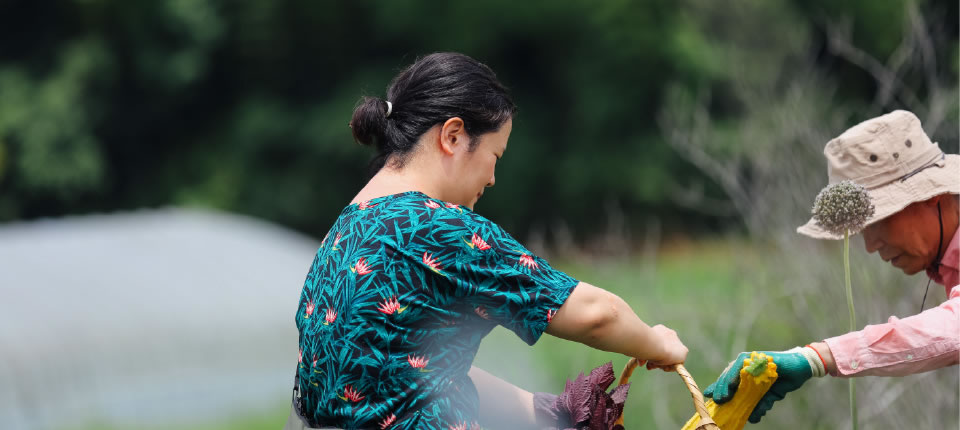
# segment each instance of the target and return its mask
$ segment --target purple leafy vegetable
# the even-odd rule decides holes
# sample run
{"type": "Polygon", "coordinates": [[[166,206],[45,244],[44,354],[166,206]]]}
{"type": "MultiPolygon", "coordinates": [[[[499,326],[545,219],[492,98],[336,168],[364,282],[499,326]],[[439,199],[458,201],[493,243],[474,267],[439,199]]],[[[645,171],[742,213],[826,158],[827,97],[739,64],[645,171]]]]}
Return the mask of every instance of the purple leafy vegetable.
{"type": "Polygon", "coordinates": [[[571,430],[623,430],[623,426],[615,425],[616,420],[621,416],[630,384],[618,386],[608,393],[607,389],[615,379],[611,362],[590,371],[589,377],[581,373],[572,381],[568,380],[562,393],[558,396],[542,393],[535,393],[534,400],[538,421],[544,424],[545,428],[571,430]]]}

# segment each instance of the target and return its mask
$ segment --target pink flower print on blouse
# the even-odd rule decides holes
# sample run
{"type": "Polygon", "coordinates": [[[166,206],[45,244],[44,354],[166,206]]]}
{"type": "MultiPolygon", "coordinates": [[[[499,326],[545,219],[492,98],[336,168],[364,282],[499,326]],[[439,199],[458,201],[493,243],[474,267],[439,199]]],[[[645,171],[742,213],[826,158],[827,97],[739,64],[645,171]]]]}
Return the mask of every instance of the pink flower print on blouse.
{"type": "Polygon", "coordinates": [[[383,430],[389,427],[396,421],[396,415],[391,413],[391,414],[382,420],[379,424],[379,426],[380,430],[383,430]]]}
{"type": "Polygon", "coordinates": [[[311,301],[309,301],[306,306],[305,311],[304,319],[309,319],[310,317],[313,313],[315,309],[315,304],[311,301]]]}
{"type": "Polygon", "coordinates": [[[358,208],[361,210],[365,210],[376,206],[376,204],[371,205],[370,203],[369,205],[369,200],[365,201],[363,201],[358,204],[358,208]]]}
{"type": "Polygon", "coordinates": [[[336,321],[337,317],[337,313],[334,309],[330,308],[326,308],[325,320],[324,325],[328,325],[333,323],[336,321]]]}
{"type": "Polygon", "coordinates": [[[429,359],[424,356],[416,357],[418,356],[408,355],[407,360],[409,364],[412,368],[417,369],[421,372],[430,372],[430,370],[426,369],[427,364],[429,363],[429,359]]]}
{"type": "Polygon", "coordinates": [[[425,252],[423,255],[423,263],[437,273],[441,273],[438,271],[442,268],[437,260],[433,258],[432,254],[425,252]]]}
{"type": "Polygon", "coordinates": [[[547,312],[547,321],[549,324],[552,320],[552,319],[556,313],[556,310],[552,309],[548,309],[547,312]]]}
{"type": "Polygon", "coordinates": [[[406,310],[408,306],[401,307],[396,297],[391,297],[378,304],[378,310],[383,313],[387,315],[391,315],[395,313],[399,314],[406,310]]]}
{"type": "Polygon", "coordinates": [[[488,313],[486,309],[482,306],[477,306],[474,310],[477,315],[484,319],[485,319],[489,320],[490,318],[488,313]]]}
{"type": "Polygon", "coordinates": [[[462,208],[460,206],[453,203],[445,203],[445,207],[452,209],[456,209],[460,211],[461,212],[463,212],[462,208]]]}
{"type": "Polygon", "coordinates": [[[336,250],[340,249],[338,247],[340,241],[342,237],[342,235],[341,233],[337,233],[334,239],[334,243],[331,249],[332,250],[336,250]]]}
{"type": "Polygon", "coordinates": [[[522,254],[519,260],[520,264],[530,269],[538,269],[538,264],[531,256],[526,254],[522,254]]]}
{"type": "Polygon", "coordinates": [[[466,243],[472,248],[482,251],[487,250],[491,248],[480,236],[474,233],[471,238],[470,242],[464,241],[466,243]]]}
{"type": "Polygon", "coordinates": [[[370,273],[372,270],[366,262],[364,258],[360,258],[354,267],[351,267],[351,271],[355,272],[361,276],[370,273]]]}
{"type": "Polygon", "coordinates": [[[348,400],[352,402],[358,402],[364,399],[366,397],[359,394],[361,393],[352,388],[351,385],[346,385],[344,389],[344,396],[337,396],[343,400],[348,400]]]}
{"type": "Polygon", "coordinates": [[[433,209],[438,209],[442,206],[440,204],[436,202],[431,200],[428,200],[424,202],[425,206],[430,208],[433,209]]]}

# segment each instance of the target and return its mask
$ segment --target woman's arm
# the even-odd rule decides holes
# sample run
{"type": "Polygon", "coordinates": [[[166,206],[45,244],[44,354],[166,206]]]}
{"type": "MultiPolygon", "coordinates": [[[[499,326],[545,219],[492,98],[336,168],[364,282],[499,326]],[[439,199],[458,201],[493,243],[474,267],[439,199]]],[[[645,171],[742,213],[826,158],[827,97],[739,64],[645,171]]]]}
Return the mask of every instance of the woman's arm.
{"type": "Polygon", "coordinates": [[[536,429],[533,402],[533,394],[498,378],[491,374],[476,367],[471,367],[469,374],[478,392],[479,403],[480,424],[485,428],[536,429]]]}
{"type": "Polygon", "coordinates": [[[661,325],[650,327],[637,316],[625,301],[615,294],[581,281],[575,288],[564,304],[557,312],[548,326],[547,333],[562,338],[582,343],[601,350],[616,352],[643,360],[647,360],[656,365],[669,365],[681,363],[685,360],[688,351],[673,330],[661,325]]]}

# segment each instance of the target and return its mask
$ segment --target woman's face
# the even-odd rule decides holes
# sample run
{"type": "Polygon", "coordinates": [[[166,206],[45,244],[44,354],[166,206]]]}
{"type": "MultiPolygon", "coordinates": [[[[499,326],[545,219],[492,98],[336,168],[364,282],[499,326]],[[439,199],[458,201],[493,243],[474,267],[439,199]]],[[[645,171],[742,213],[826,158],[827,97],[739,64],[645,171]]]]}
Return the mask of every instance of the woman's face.
{"type": "Polygon", "coordinates": [[[495,185],[495,169],[497,162],[504,154],[512,128],[512,119],[508,119],[499,130],[478,136],[479,142],[473,151],[469,151],[469,145],[464,145],[463,149],[457,154],[458,174],[458,183],[454,185],[454,198],[453,202],[467,207],[472,210],[486,188],[495,185]]]}

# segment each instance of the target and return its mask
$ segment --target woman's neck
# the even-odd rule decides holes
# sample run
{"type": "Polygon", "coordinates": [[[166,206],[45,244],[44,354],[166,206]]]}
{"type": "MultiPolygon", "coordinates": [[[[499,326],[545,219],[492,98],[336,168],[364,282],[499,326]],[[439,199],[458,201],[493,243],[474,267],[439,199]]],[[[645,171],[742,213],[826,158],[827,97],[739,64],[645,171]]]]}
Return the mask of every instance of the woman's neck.
{"type": "Polygon", "coordinates": [[[378,171],[358,193],[350,203],[357,203],[375,198],[411,191],[419,191],[429,196],[436,198],[440,198],[437,189],[427,182],[417,176],[414,169],[398,169],[385,166],[378,171]]]}

